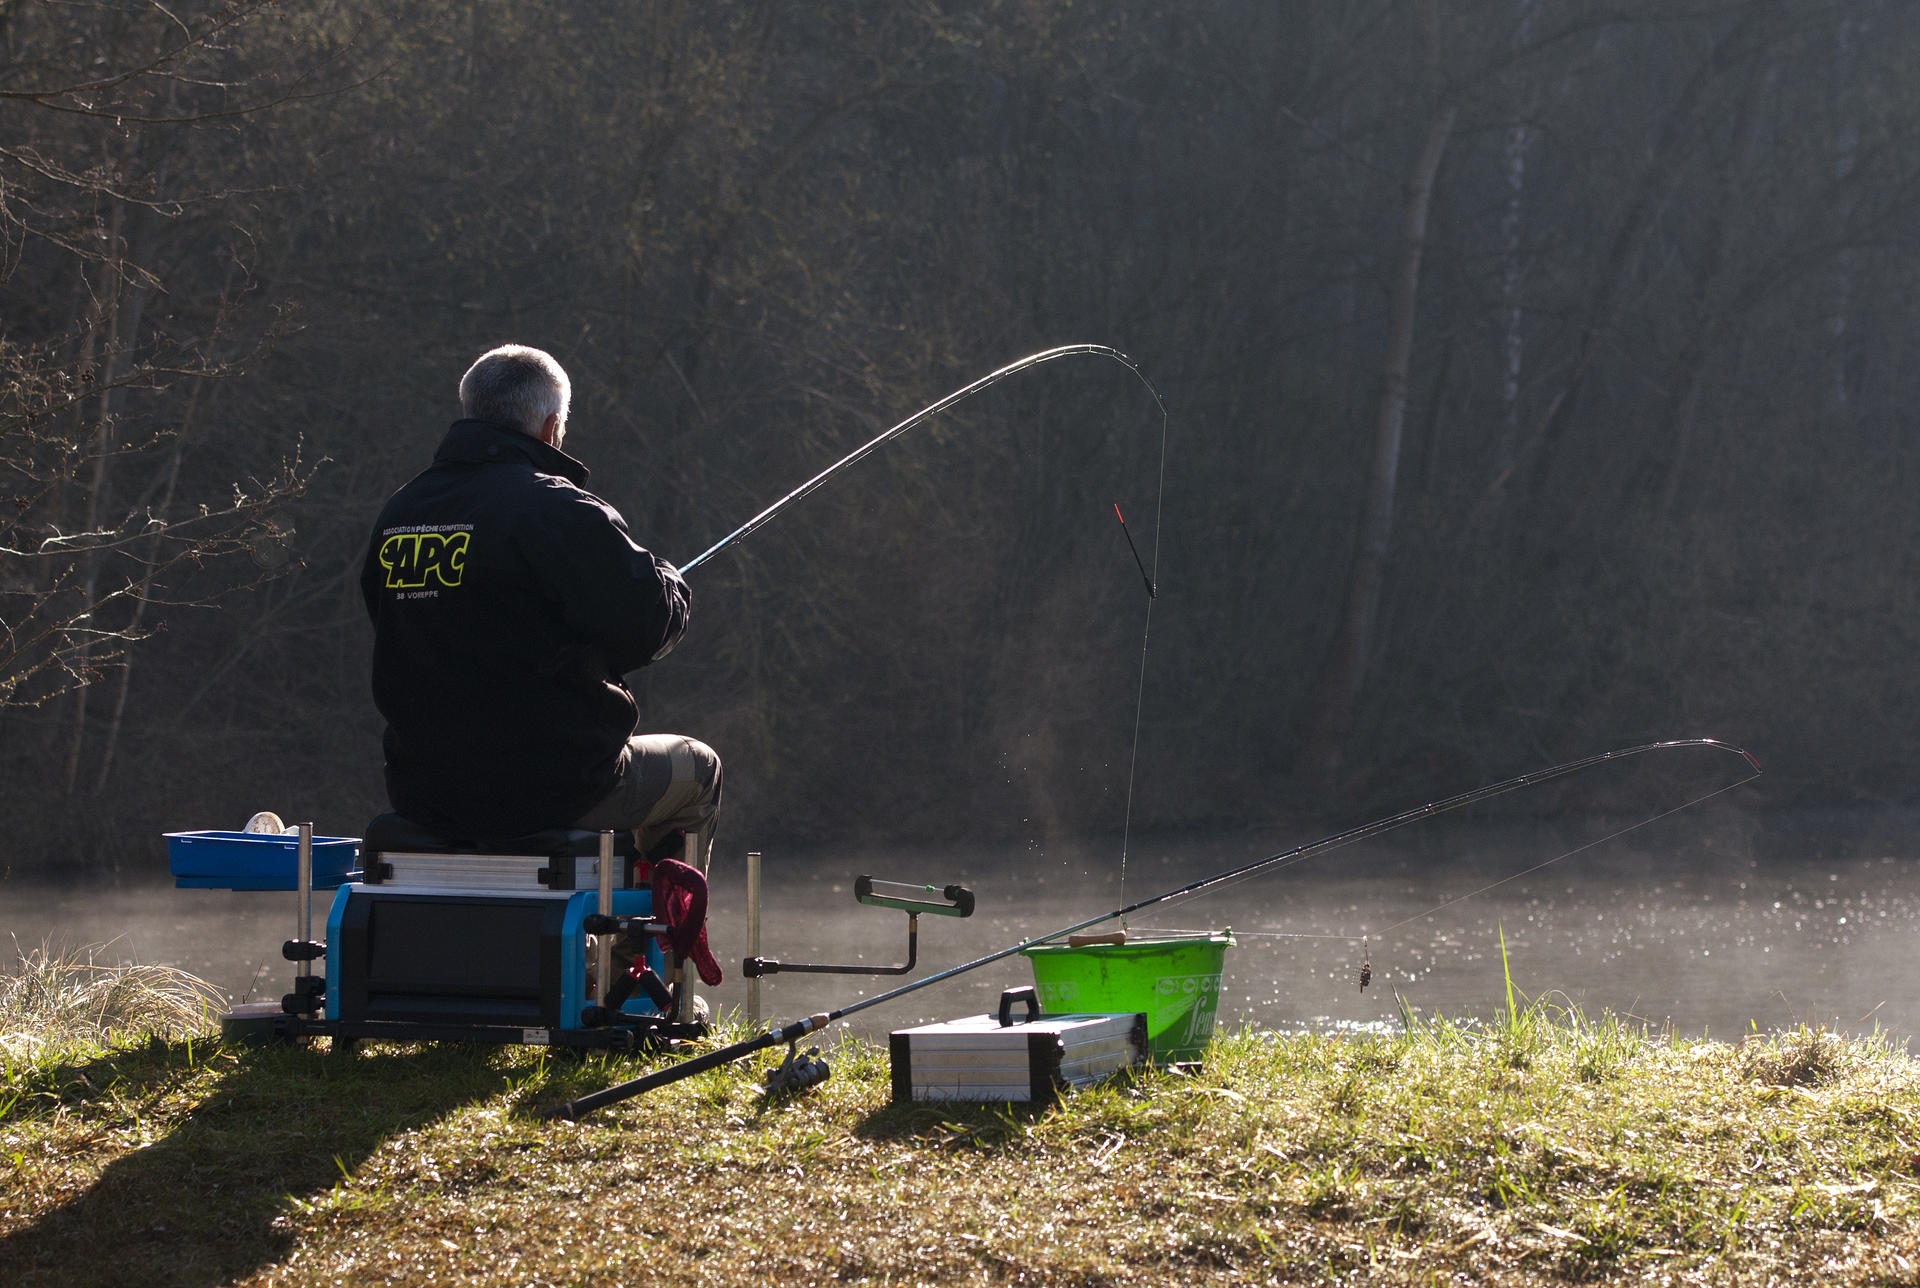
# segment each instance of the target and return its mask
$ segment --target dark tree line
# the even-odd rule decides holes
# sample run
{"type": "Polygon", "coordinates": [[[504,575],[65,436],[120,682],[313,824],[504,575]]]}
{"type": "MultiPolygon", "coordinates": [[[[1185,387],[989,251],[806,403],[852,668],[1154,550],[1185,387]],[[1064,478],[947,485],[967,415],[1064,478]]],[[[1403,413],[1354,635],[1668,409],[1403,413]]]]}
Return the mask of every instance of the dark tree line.
{"type": "Polygon", "coordinates": [[[432,452],[470,358],[508,338],[550,348],[575,376],[572,447],[645,542],[682,562],[831,459],[951,389],[1034,349],[1088,339],[1139,357],[1171,406],[1159,522],[1161,418],[1119,365],[1077,358],[1011,379],[897,442],[696,572],[693,636],[635,682],[650,726],[699,733],[728,757],[734,839],[1035,839],[1120,825],[1147,601],[1111,507],[1158,560],[1134,825],[1199,828],[1391,804],[1631,740],[1714,733],[1755,748],[1774,804],[1904,800],[1915,761],[1911,364],[1920,14],[1887,0],[1380,0],[1121,4],[461,3],[113,3],[0,7],[0,747],[12,862],[147,864],[162,828],[232,826],[260,807],[352,833],[381,801],[356,572],[371,514],[432,452]]]}

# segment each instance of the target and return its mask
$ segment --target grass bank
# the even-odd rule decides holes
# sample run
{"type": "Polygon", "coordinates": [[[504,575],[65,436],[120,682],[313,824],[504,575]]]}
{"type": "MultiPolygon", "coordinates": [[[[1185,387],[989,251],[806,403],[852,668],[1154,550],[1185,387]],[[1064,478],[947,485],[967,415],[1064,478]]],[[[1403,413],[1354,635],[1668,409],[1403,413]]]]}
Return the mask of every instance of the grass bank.
{"type": "Polygon", "coordinates": [[[101,1051],[7,1048],[0,1087],[0,1284],[1144,1284],[1223,1283],[1535,1284],[1560,1282],[1914,1284],[1920,1257],[1920,1066],[1882,1043],[1809,1030],[1733,1044],[1674,1040],[1538,1003],[1491,1027],[1413,1023],[1399,1037],[1362,1040],[1242,1033],[1219,1042],[1203,1070],[1079,1092],[1054,1109],[890,1106],[884,1051],[842,1044],[828,1084],[784,1103],[764,1103],[748,1066],[702,1075],[574,1125],[533,1122],[523,1113],[633,1074],[631,1062],[543,1058],[539,1051],[376,1046],[344,1058],[302,1049],[232,1050],[210,1040],[162,1036],[101,1051]]]}

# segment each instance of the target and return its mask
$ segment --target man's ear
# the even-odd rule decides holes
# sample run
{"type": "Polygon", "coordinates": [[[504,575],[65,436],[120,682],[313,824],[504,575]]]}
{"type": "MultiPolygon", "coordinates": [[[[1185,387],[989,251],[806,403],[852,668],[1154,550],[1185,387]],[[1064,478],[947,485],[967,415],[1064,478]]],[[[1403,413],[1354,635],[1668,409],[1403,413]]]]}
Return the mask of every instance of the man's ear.
{"type": "Polygon", "coordinates": [[[557,442],[560,432],[560,416],[557,412],[548,416],[542,423],[540,436],[540,441],[549,446],[557,446],[557,442]]]}

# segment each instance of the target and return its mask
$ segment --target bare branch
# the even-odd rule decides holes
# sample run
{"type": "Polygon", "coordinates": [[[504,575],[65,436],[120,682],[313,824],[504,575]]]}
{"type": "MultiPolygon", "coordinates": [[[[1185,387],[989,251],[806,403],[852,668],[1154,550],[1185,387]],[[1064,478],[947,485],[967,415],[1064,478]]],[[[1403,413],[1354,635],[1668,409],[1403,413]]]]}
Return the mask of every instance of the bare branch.
{"type": "MultiPolygon", "coordinates": [[[[27,101],[59,110],[56,100],[103,92],[152,76],[194,51],[208,48],[216,37],[247,22],[256,14],[270,7],[277,7],[279,0],[245,0],[215,14],[215,20],[197,36],[186,30],[181,42],[157,53],[144,62],[105,77],[66,86],[21,90],[0,90],[0,100],[27,101]]],[[[178,25],[179,19],[159,5],[149,0],[149,6],[178,25]]],[[[84,114],[111,116],[115,114],[88,109],[84,114]]]]}

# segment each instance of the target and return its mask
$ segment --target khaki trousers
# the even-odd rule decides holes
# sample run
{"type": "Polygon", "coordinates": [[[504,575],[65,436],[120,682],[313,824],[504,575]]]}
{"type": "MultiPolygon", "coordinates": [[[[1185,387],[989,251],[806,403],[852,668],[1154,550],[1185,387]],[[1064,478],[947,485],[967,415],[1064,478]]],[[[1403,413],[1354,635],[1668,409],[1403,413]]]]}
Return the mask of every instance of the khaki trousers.
{"type": "Polygon", "coordinates": [[[573,827],[591,830],[631,830],[642,853],[678,828],[689,837],[686,861],[704,872],[709,868],[715,824],[722,793],[722,765],[716,753],[704,743],[678,734],[638,735],[629,740],[630,762],[626,772],[610,793],[573,823],[573,827]]]}

